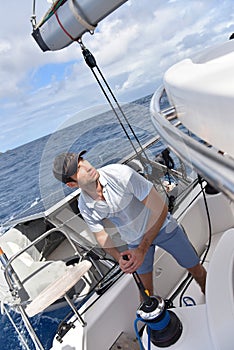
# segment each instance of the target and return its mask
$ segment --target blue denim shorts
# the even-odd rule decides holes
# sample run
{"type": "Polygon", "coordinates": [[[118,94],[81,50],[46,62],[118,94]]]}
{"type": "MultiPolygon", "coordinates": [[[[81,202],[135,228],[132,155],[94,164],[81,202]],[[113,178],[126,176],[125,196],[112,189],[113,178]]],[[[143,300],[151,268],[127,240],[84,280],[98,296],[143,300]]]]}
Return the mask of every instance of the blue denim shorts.
{"type": "MultiPolygon", "coordinates": [[[[148,273],[153,271],[154,256],[155,250],[155,246],[162,248],[166,251],[171,254],[180,265],[185,268],[190,268],[196,266],[200,260],[195,250],[183,229],[176,221],[172,216],[169,216],[169,223],[163,228],[159,232],[157,236],[149,248],[145,256],[145,258],[142,264],[137,271],[139,274],[143,274],[148,273]]],[[[129,249],[137,248],[138,245],[129,245],[129,249]]]]}

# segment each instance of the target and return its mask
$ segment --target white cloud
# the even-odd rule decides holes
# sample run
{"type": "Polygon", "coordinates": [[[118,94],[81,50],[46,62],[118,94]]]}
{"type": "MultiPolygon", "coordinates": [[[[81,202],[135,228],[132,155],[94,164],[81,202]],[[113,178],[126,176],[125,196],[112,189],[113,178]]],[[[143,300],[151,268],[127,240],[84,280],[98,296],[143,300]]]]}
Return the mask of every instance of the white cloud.
{"type": "MultiPolygon", "coordinates": [[[[99,24],[96,33],[92,36],[87,33],[83,36],[83,42],[95,56],[98,64],[110,84],[121,101],[131,100],[153,92],[162,77],[165,70],[176,61],[204,47],[220,41],[227,40],[234,28],[232,12],[233,6],[232,0],[189,0],[158,1],[146,0],[136,0],[127,2],[99,24]]],[[[91,72],[84,63],[79,45],[75,43],[60,51],[43,53],[31,36],[32,30],[30,20],[32,6],[28,0],[22,0],[13,4],[11,0],[2,5],[0,15],[1,26],[0,49],[0,95],[1,103],[0,116],[2,124],[0,136],[0,151],[12,148],[51,132],[68,118],[87,106],[102,104],[104,99],[96,84],[91,72]],[[47,86],[31,92],[32,81],[38,68],[53,63],[67,63],[69,68],[65,73],[63,79],[57,80],[55,74],[51,73],[47,80],[47,86]],[[20,138],[11,137],[16,131],[20,138]]],[[[37,0],[36,7],[39,20],[48,8],[47,0],[37,0]]]]}

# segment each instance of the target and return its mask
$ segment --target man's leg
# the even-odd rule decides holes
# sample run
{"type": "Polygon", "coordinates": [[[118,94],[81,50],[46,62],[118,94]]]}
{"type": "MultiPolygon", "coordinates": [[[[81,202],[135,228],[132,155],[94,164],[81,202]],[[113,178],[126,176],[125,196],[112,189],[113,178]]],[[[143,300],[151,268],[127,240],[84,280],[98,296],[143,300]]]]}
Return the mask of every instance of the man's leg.
{"type": "Polygon", "coordinates": [[[185,231],[180,225],[176,224],[172,230],[167,227],[159,233],[154,243],[168,252],[175,258],[180,265],[188,270],[197,282],[201,288],[201,291],[205,294],[206,275],[206,271],[204,267],[200,264],[199,260],[200,260],[194,248],[189,240],[185,231]]]}
{"type": "MultiPolygon", "coordinates": [[[[204,267],[203,267],[200,263],[195,266],[186,270],[188,270],[199,285],[201,289],[201,290],[205,295],[206,277],[207,273],[204,267]]],[[[153,284],[153,276],[152,272],[148,272],[150,273],[140,274],[139,275],[139,276],[146,290],[148,290],[149,294],[150,295],[154,295],[153,284]]]]}
{"type": "Polygon", "coordinates": [[[199,285],[201,289],[201,290],[205,295],[206,278],[207,273],[204,267],[199,263],[200,264],[195,265],[194,267],[186,269],[188,270],[199,285]]]}
{"type": "MultiPolygon", "coordinates": [[[[205,295],[206,277],[207,273],[204,267],[203,267],[200,263],[195,266],[186,270],[188,270],[199,285],[201,289],[201,290],[205,295]]],[[[153,276],[152,272],[148,272],[150,273],[140,274],[139,275],[139,276],[146,290],[148,290],[149,294],[152,295],[154,294],[153,285],[153,276]]]]}
{"type": "MultiPolygon", "coordinates": [[[[149,293],[150,296],[154,294],[153,287],[153,276],[152,272],[147,272],[149,273],[139,274],[139,276],[145,288],[149,293]]],[[[140,295],[141,300],[142,302],[142,299],[140,295]]]]}

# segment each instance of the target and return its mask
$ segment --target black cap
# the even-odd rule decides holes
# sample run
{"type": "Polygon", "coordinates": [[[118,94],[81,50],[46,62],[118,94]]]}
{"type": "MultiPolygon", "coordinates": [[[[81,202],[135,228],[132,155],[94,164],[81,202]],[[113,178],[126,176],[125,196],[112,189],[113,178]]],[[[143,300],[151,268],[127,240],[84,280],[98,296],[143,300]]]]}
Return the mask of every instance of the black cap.
{"type": "Polygon", "coordinates": [[[71,176],[73,176],[77,171],[77,167],[79,158],[88,151],[84,150],[80,151],[82,152],[76,153],[63,153],[55,157],[53,167],[53,173],[56,179],[65,183],[72,181],[71,176]]]}

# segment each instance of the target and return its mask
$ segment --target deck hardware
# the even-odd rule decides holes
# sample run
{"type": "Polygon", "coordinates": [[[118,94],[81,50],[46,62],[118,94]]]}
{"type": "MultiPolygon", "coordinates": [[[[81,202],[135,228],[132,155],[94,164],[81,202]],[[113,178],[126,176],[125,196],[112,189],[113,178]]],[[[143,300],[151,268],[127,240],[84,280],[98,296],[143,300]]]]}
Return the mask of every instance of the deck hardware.
{"type": "MultiPolygon", "coordinates": [[[[134,323],[134,326],[136,334],[141,350],[144,350],[137,326],[138,321],[144,322],[147,327],[148,337],[148,350],[150,350],[150,343],[152,342],[155,346],[160,347],[167,347],[172,345],[177,342],[181,335],[183,329],[182,324],[178,317],[175,313],[170,310],[167,310],[167,305],[162,297],[156,296],[150,296],[148,292],[144,286],[138,273],[135,270],[132,274],[142,297],[143,301],[137,310],[136,315],[137,317],[134,323]]],[[[129,260],[127,255],[123,255],[123,260],[129,260]]]]}
{"type": "Polygon", "coordinates": [[[73,328],[74,330],[75,326],[73,322],[62,322],[59,327],[57,333],[56,340],[61,343],[63,342],[63,338],[69,330],[73,328]]]}
{"type": "Polygon", "coordinates": [[[140,344],[142,350],[143,348],[140,337],[138,334],[137,323],[140,321],[146,324],[147,328],[148,338],[148,349],[150,350],[150,343],[151,343],[158,347],[167,347],[175,344],[180,337],[183,329],[182,324],[178,317],[175,313],[170,310],[167,310],[164,300],[158,296],[150,296],[151,304],[144,302],[140,305],[136,313],[137,317],[134,324],[135,329],[137,337],[140,344]]]}

